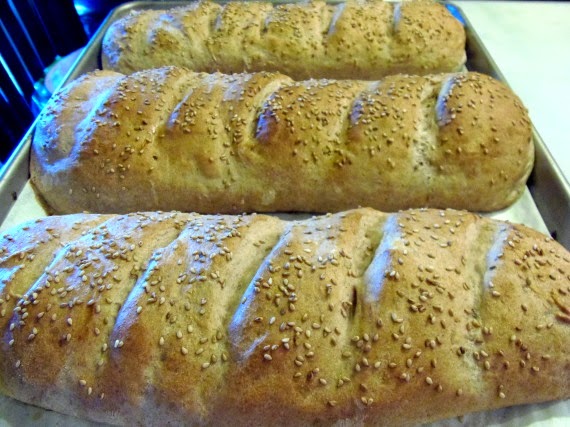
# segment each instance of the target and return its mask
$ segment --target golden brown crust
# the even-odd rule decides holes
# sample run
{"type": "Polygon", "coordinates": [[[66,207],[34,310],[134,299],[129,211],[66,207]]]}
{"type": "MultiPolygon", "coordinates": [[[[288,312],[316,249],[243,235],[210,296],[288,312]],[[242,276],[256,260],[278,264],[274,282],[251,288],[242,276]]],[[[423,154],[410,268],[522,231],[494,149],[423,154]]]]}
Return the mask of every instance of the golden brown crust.
{"type": "Polygon", "coordinates": [[[389,74],[401,73],[422,74],[456,71],[465,63],[465,33],[461,24],[440,4],[429,1],[418,1],[399,4],[380,1],[351,2],[329,5],[321,1],[276,5],[260,2],[231,2],[224,6],[207,1],[165,11],[143,11],[135,12],[113,23],[106,33],[103,43],[102,58],[103,67],[125,73],[168,65],[184,66],[196,71],[234,73],[238,72],[275,71],[282,72],[298,80],[312,78],[360,79],[374,80],[389,74]]]}
{"type": "Polygon", "coordinates": [[[0,238],[0,267],[2,308],[0,374],[3,392],[18,399],[58,411],[100,421],[122,424],[174,423],[224,425],[269,425],[330,424],[339,420],[359,421],[365,425],[409,425],[498,407],[570,397],[570,254],[554,241],[526,227],[490,220],[466,212],[425,210],[385,214],[367,208],[290,223],[268,216],[204,216],[180,213],[144,213],[115,216],[82,215],[47,218],[10,231],[0,238]]]}
{"type": "Polygon", "coordinates": [[[40,118],[33,142],[31,168],[32,182],[55,213],[69,213],[86,211],[122,213],[143,210],[172,210],[221,213],[288,211],[329,212],[364,206],[390,211],[415,207],[461,208],[476,211],[494,211],[512,204],[524,190],[534,159],[529,116],[519,100],[507,87],[488,76],[475,73],[442,74],[422,77],[390,76],[379,82],[319,80],[295,82],[283,75],[266,73],[231,75],[194,73],[184,69],[168,67],[127,76],[103,70],[79,78],[57,95],[40,118]]]}

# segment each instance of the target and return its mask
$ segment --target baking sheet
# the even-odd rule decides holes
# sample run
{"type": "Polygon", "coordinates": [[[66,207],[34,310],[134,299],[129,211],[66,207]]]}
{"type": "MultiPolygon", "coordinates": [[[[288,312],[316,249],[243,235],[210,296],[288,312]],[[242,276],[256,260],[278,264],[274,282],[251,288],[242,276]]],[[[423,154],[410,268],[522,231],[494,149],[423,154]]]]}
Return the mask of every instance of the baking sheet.
{"type": "MultiPolygon", "coordinates": [[[[540,231],[554,235],[566,248],[570,249],[570,187],[538,134],[532,130],[536,149],[536,160],[534,169],[525,192],[519,201],[507,209],[485,215],[490,217],[528,225],[540,231]]],[[[46,212],[38,202],[29,182],[29,150],[33,125],[11,158],[0,172],[0,232],[25,221],[45,216],[46,212]]],[[[570,400],[536,405],[526,405],[468,415],[460,419],[453,419],[435,423],[430,426],[531,426],[550,427],[570,424],[570,400]]],[[[0,426],[26,426],[30,425],[65,426],[92,426],[101,425],[21,403],[0,394],[0,426]]],[[[104,32],[112,22],[135,9],[148,8],[164,8],[182,4],[178,2],[132,2],[118,7],[109,16],[84,50],[66,78],[67,82],[86,72],[100,67],[100,47],[104,32]]],[[[467,36],[468,69],[483,72],[504,81],[503,77],[458,6],[448,3],[448,7],[465,25],[467,36]]],[[[287,218],[299,218],[301,215],[287,215],[278,215],[287,218]]]]}
{"type": "MultiPolygon", "coordinates": [[[[534,168],[527,185],[534,201],[528,208],[532,215],[538,211],[547,229],[538,228],[542,231],[547,231],[570,251],[570,185],[563,175],[538,133],[533,127],[533,136],[536,154],[534,168]]],[[[21,194],[29,178],[29,155],[33,125],[30,129],[5,165],[0,170],[0,225],[12,209],[17,209],[26,194],[21,194]]],[[[100,57],[101,43],[105,32],[111,23],[133,10],[147,8],[162,9],[185,3],[168,1],[162,2],[137,1],[123,4],[112,11],[88,44],[66,77],[67,82],[84,73],[100,67],[100,57]]],[[[475,71],[479,71],[504,81],[505,80],[471,25],[460,9],[452,3],[444,3],[465,25],[467,40],[467,69],[475,71]]],[[[509,209],[501,216],[509,220],[509,209]]],[[[332,0],[331,3],[338,3],[338,0],[332,0]]],[[[274,1],[274,3],[281,3],[284,1],[274,1]]],[[[532,226],[532,223],[524,222],[532,226]]]]}

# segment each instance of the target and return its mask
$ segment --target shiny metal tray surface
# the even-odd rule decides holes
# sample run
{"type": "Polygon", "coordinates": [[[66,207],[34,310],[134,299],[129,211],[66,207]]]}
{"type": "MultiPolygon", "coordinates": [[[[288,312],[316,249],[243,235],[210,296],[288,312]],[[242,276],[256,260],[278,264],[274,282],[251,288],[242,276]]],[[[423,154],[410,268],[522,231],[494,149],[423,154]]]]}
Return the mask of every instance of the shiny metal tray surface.
{"type": "MultiPolygon", "coordinates": [[[[527,185],[528,189],[520,200],[508,209],[490,214],[492,217],[524,223],[541,231],[548,232],[570,250],[570,187],[539,135],[533,127],[533,135],[536,151],[535,166],[527,185]]],[[[34,123],[24,137],[9,160],[0,171],[0,231],[23,221],[46,215],[36,199],[29,183],[29,156],[31,140],[35,125],[34,123]]],[[[570,400],[536,405],[526,405],[494,411],[468,415],[463,420],[451,419],[436,424],[440,427],[470,425],[516,426],[520,425],[561,426],[568,420],[570,400]]],[[[112,11],[92,38],[64,80],[64,84],[87,72],[101,67],[100,56],[102,38],[111,23],[133,10],[148,9],[163,9],[184,4],[188,2],[162,2],[138,1],[123,4],[112,11]]],[[[28,425],[93,426],[97,424],[37,408],[0,395],[0,425],[28,425]]],[[[488,74],[500,80],[506,81],[460,8],[452,3],[443,3],[464,24],[467,35],[467,69],[488,74]]],[[[300,215],[282,215],[295,218],[300,215]]],[[[281,4],[285,1],[274,1],[281,4]]]]}

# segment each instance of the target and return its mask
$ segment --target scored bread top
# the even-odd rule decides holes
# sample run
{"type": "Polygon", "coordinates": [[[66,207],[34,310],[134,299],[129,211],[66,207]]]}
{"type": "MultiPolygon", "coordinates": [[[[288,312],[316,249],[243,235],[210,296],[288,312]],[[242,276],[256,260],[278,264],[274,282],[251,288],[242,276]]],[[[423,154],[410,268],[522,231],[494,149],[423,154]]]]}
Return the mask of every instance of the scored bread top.
{"type": "Polygon", "coordinates": [[[139,70],[172,65],[187,67],[196,71],[233,73],[247,71],[279,71],[296,79],[325,78],[375,80],[385,75],[399,73],[422,74],[458,71],[466,61],[464,29],[460,22],[451,15],[443,5],[429,1],[395,3],[380,1],[345,2],[333,5],[320,1],[276,5],[262,2],[231,2],[225,5],[204,1],[173,9],[136,11],[114,22],[106,32],[102,47],[102,67],[125,73],[131,73],[139,70]]]}
{"type": "Polygon", "coordinates": [[[368,209],[361,209],[289,223],[270,216],[204,216],[180,213],[140,213],[121,216],[78,215],[40,219],[0,236],[1,347],[0,380],[2,392],[28,403],[99,421],[123,424],[174,423],[224,425],[294,425],[345,420],[376,425],[408,425],[488,409],[570,396],[570,254],[553,240],[523,226],[494,221],[466,212],[425,210],[386,214],[368,209]]]}
{"type": "Polygon", "coordinates": [[[535,160],[529,115],[517,96],[503,84],[478,72],[417,76],[397,75],[373,82],[350,80],[311,80],[296,82],[281,74],[263,73],[229,75],[196,73],[182,68],[166,67],[125,76],[111,71],[98,71],[82,76],[54,96],[39,119],[32,145],[31,180],[52,211],[59,213],[93,212],[102,213],[123,213],[144,210],[175,210],[208,213],[226,213],[288,211],[329,212],[364,206],[390,211],[417,207],[458,208],[476,211],[494,211],[508,206],[520,197],[535,160]]]}

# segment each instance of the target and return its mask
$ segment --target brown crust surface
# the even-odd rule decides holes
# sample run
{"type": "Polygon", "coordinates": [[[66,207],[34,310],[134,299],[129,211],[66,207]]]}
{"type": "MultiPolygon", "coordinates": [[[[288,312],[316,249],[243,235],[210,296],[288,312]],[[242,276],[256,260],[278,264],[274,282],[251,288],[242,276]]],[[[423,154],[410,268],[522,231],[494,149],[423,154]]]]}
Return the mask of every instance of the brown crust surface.
{"type": "Polygon", "coordinates": [[[526,227],[490,220],[466,212],[427,210],[385,214],[369,209],[361,209],[289,223],[269,216],[204,216],[180,213],[140,213],[121,216],[79,215],[47,218],[23,225],[0,236],[1,391],[25,402],[98,421],[121,424],[300,425],[333,423],[342,419],[367,425],[408,425],[506,406],[570,397],[570,254],[554,241],[526,227]]]}
{"type": "Polygon", "coordinates": [[[324,78],[375,80],[385,75],[400,73],[419,74],[458,71],[465,62],[465,32],[460,22],[453,17],[443,5],[429,1],[406,2],[401,4],[379,1],[349,2],[332,5],[319,1],[277,5],[260,2],[231,2],[225,5],[206,1],[164,11],[151,10],[134,12],[112,24],[105,35],[102,50],[103,67],[124,73],[171,65],[187,67],[196,71],[232,73],[240,72],[273,71],[283,72],[295,79],[324,78]]]}
{"type": "Polygon", "coordinates": [[[166,67],[125,76],[111,71],[99,71],[81,77],[54,96],[42,114],[32,143],[31,180],[52,210],[58,213],[92,212],[122,213],[145,210],[171,210],[222,213],[289,211],[328,212],[366,206],[388,211],[421,207],[452,208],[491,212],[508,206],[522,194],[535,157],[528,114],[518,98],[506,86],[488,76],[475,73],[444,74],[419,77],[400,75],[373,82],[346,80],[311,80],[296,82],[280,74],[263,73],[231,75],[195,73],[181,68],[166,67]]]}

